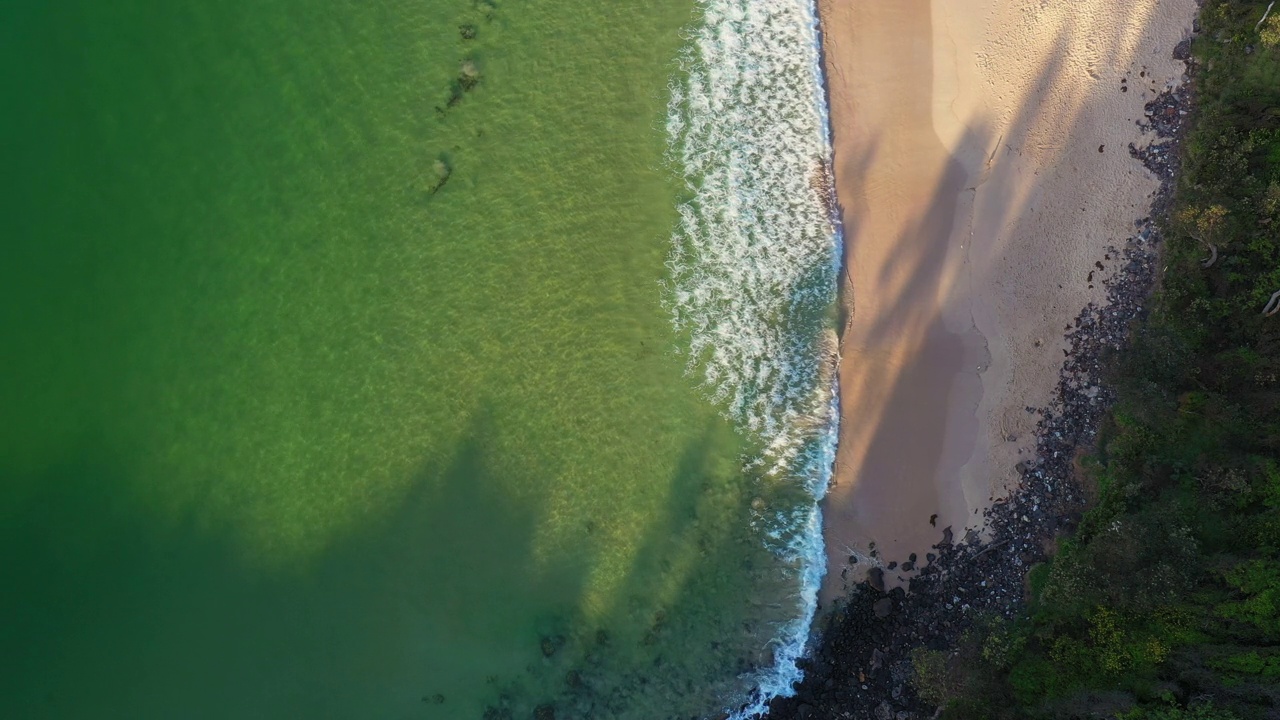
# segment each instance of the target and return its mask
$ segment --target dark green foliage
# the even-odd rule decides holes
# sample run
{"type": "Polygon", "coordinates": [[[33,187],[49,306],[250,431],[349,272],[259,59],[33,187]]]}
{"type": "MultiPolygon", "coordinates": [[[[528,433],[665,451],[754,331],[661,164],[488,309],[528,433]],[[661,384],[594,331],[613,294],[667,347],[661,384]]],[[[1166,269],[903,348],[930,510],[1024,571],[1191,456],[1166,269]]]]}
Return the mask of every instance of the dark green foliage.
{"type": "Polygon", "coordinates": [[[964,691],[965,676],[949,653],[919,648],[912,654],[912,662],[916,691],[922,699],[933,704],[942,705],[960,697],[964,691]]]}
{"type": "Polygon", "coordinates": [[[1223,573],[1227,584],[1237,591],[1237,599],[1221,604],[1217,611],[1224,617],[1252,625],[1266,638],[1280,637],[1280,562],[1270,558],[1242,561],[1223,573]]]}
{"type": "Polygon", "coordinates": [[[1027,621],[986,623],[952,654],[922,654],[917,664],[930,696],[948,702],[945,718],[1114,717],[1129,720],[1246,720],[1280,712],[1280,315],[1263,317],[1263,306],[1280,287],[1280,12],[1255,30],[1267,2],[1209,0],[1201,12],[1203,32],[1194,42],[1198,109],[1184,144],[1184,167],[1164,229],[1166,269],[1149,317],[1134,333],[1131,349],[1116,363],[1114,380],[1120,395],[1086,466],[1097,497],[1072,537],[1061,543],[1054,560],[1031,570],[1032,613],[1027,621]],[[1208,243],[1217,247],[1220,259],[1208,270],[1200,266],[1208,243]]]}
{"type": "Polygon", "coordinates": [[[1184,708],[1171,704],[1159,706],[1136,708],[1132,711],[1119,716],[1120,720],[1237,720],[1235,715],[1228,711],[1215,708],[1212,703],[1201,703],[1184,708]]]}

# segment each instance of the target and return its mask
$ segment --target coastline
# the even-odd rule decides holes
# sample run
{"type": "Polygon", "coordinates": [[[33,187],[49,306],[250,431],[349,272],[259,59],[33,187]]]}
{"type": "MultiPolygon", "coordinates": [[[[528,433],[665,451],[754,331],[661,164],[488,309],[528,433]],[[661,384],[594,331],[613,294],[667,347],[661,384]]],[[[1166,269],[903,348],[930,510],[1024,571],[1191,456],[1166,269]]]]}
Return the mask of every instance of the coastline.
{"type": "Polygon", "coordinates": [[[1161,239],[1152,218],[1166,207],[1176,169],[1177,135],[1190,103],[1185,48],[1197,7],[1195,0],[1151,0],[1135,10],[1100,0],[1067,14],[1095,13],[1116,32],[1109,35],[1059,18],[1060,36],[1038,39],[1042,67],[1031,73],[1027,47],[1003,45],[980,31],[996,14],[1027,13],[1028,2],[981,0],[938,8],[926,0],[880,7],[841,0],[818,0],[838,213],[845,254],[841,283],[840,434],[831,489],[822,505],[828,565],[813,648],[794,696],[773,699],[767,717],[914,717],[933,708],[915,695],[910,657],[913,648],[953,646],[981,615],[1013,617],[1024,602],[1026,570],[1049,555],[1058,538],[1077,523],[1086,500],[1075,464],[1115,397],[1103,378],[1109,357],[1122,347],[1154,284],[1161,239]],[[959,67],[962,55],[984,64],[990,75],[959,67]],[[989,101],[1021,96],[1022,108],[989,101]],[[1015,77],[998,78],[1001,62],[1015,77]]]}
{"type": "Polygon", "coordinates": [[[877,567],[887,588],[909,584],[934,544],[945,537],[974,542],[994,535],[985,511],[1014,487],[1038,454],[1034,408],[1046,407],[1071,345],[1062,335],[1082,307],[1106,305],[1106,285],[1120,270],[1108,252],[1145,212],[1160,182],[1132,161],[1125,147],[1150,143],[1140,127],[1146,103],[1180,82],[1184,68],[1171,57],[1172,48],[1190,32],[1194,0],[1147,0],[1134,6],[1103,0],[1051,9],[1020,0],[976,0],[882,4],[821,0],[819,6],[835,160],[834,177],[844,229],[846,271],[842,273],[841,422],[833,484],[823,504],[828,567],[820,602],[828,607],[877,567]]]}
{"type": "Polygon", "coordinates": [[[1090,447],[1116,396],[1108,381],[1109,365],[1116,352],[1126,346],[1132,325],[1146,316],[1150,293],[1158,282],[1162,242],[1157,220],[1167,208],[1176,176],[1183,117],[1192,103],[1191,90],[1181,85],[1147,102],[1145,113],[1156,138],[1144,149],[1130,149],[1130,161],[1147,167],[1160,181],[1150,205],[1151,215],[1136,220],[1126,238],[1107,253],[1117,262],[1117,271],[1104,280],[1105,302],[1085,305],[1063,337],[1070,353],[1061,368],[1051,402],[1036,411],[1036,459],[1019,468],[1019,482],[1008,496],[983,510],[987,539],[974,534],[962,539],[945,538],[930,548],[923,568],[908,581],[909,590],[885,587],[879,575],[855,584],[815,630],[815,650],[804,665],[805,677],[793,696],[775,698],[766,717],[776,720],[795,718],[924,718],[934,711],[934,705],[920,698],[914,685],[913,650],[957,647],[967,632],[991,618],[1013,619],[1024,609],[1028,569],[1050,557],[1059,539],[1075,527],[1088,501],[1089,490],[1080,483],[1079,450],[1090,447]]]}
{"type": "Polygon", "coordinates": [[[826,566],[820,501],[829,484],[836,446],[838,413],[837,340],[829,321],[843,252],[829,164],[831,132],[816,4],[809,0],[754,3],[743,0],[706,0],[679,59],[682,72],[671,80],[667,122],[668,158],[683,176],[686,191],[666,265],[671,272],[664,295],[676,332],[687,339],[688,372],[700,377],[704,392],[758,449],[743,460],[751,471],[802,488],[806,496],[791,507],[785,499],[775,507],[762,496],[753,501],[753,525],[762,531],[767,546],[795,575],[794,615],[772,627],[773,635],[756,654],[764,661],[740,673],[752,685],[744,697],[733,699],[725,717],[751,717],[764,712],[771,697],[788,692],[802,677],[800,666],[818,609],[818,596],[826,566]]]}

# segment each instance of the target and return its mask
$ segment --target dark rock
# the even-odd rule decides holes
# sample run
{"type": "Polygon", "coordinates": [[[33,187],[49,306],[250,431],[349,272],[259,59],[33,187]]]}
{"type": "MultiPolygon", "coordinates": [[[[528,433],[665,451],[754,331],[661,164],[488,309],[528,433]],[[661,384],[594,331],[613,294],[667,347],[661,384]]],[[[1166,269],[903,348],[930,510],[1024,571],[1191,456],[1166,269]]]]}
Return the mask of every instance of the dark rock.
{"type": "Polygon", "coordinates": [[[951,526],[949,526],[943,529],[943,538],[941,544],[944,545],[948,545],[952,544],[953,540],[953,534],[951,526]]]}
{"type": "Polygon", "coordinates": [[[884,571],[880,568],[876,567],[870,569],[867,574],[867,581],[874,590],[883,593],[885,588],[884,579],[884,571]]]}
{"type": "Polygon", "coordinates": [[[1191,57],[1192,40],[1189,38],[1181,41],[1175,45],[1172,54],[1173,59],[1181,61],[1188,61],[1191,57]]]}
{"type": "Polygon", "coordinates": [[[886,597],[876,601],[873,605],[873,611],[877,618],[884,618],[889,616],[893,610],[893,602],[890,598],[886,597]]]}

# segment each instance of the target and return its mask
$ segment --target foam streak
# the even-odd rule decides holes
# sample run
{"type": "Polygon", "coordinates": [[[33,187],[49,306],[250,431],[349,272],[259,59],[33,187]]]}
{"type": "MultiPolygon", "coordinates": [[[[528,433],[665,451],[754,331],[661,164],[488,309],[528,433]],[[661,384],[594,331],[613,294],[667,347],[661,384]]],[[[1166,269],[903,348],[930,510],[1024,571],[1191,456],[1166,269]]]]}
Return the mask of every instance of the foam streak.
{"type": "Polygon", "coordinates": [[[768,523],[769,540],[795,570],[800,589],[796,620],[779,629],[773,669],[755,679],[759,691],[734,717],[751,717],[774,695],[789,694],[801,674],[796,662],[804,651],[825,566],[818,501],[825,492],[834,458],[838,413],[834,371],[835,338],[828,325],[835,295],[840,253],[840,239],[831,201],[830,146],[815,15],[811,0],[700,0],[704,16],[682,58],[682,77],[672,85],[667,127],[671,156],[685,180],[691,198],[680,206],[680,222],[667,263],[671,274],[666,297],[678,334],[687,340],[688,369],[739,428],[761,444],[762,454],[749,462],[773,476],[802,482],[814,501],[768,523]]]}

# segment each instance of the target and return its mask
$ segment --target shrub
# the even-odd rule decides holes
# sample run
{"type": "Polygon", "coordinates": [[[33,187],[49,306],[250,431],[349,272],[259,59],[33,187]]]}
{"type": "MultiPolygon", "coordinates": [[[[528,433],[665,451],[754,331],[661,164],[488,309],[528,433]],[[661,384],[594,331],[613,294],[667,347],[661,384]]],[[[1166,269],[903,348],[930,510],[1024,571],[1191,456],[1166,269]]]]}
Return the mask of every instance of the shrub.
{"type": "Polygon", "coordinates": [[[1260,28],[1260,44],[1265,48],[1274,50],[1280,48],[1280,16],[1276,15],[1269,15],[1260,28]]]}
{"type": "Polygon", "coordinates": [[[1243,599],[1219,605],[1219,613],[1224,617],[1251,624],[1270,637],[1280,639],[1280,562],[1269,559],[1245,560],[1224,573],[1226,581],[1244,595],[1243,599]]]}
{"type": "Polygon", "coordinates": [[[1006,623],[993,624],[986,627],[987,631],[981,642],[981,656],[983,661],[992,668],[1003,670],[1007,669],[1018,657],[1026,646],[1028,638],[1021,630],[1006,623]]]}
{"type": "Polygon", "coordinates": [[[922,648],[918,648],[911,654],[915,688],[920,698],[931,704],[941,707],[960,696],[965,687],[964,678],[953,664],[949,653],[922,648]]]}
{"type": "Polygon", "coordinates": [[[1215,708],[1212,703],[1200,703],[1184,708],[1172,704],[1153,707],[1140,707],[1118,716],[1119,720],[1238,720],[1234,714],[1226,710],[1215,708]]]}
{"type": "Polygon", "coordinates": [[[1271,679],[1280,679],[1280,655],[1274,654],[1262,655],[1257,650],[1231,656],[1213,663],[1216,668],[1230,672],[1259,676],[1271,679]]]}

